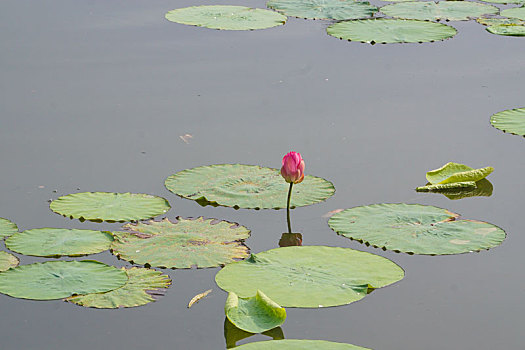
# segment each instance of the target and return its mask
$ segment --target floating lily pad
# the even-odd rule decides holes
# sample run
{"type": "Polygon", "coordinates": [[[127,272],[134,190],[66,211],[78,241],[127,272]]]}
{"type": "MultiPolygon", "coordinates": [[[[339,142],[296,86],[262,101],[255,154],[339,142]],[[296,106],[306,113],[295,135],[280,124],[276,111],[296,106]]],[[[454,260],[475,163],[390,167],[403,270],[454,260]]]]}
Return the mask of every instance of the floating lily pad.
{"type": "Polygon", "coordinates": [[[270,330],[283,324],[286,318],[286,310],[277,304],[263,293],[258,290],[255,296],[247,298],[240,298],[233,292],[229,293],[225,306],[225,313],[228,319],[238,328],[251,333],[260,333],[270,330]]]}
{"type": "Polygon", "coordinates": [[[205,219],[201,217],[194,220],[178,218],[178,222],[172,222],[168,220],[141,222],[134,224],[127,224],[123,226],[126,232],[114,232],[115,240],[112,245],[112,253],[125,260],[138,264],[166,268],[214,267],[232,262],[238,259],[243,259],[249,256],[249,249],[242,244],[243,240],[249,237],[250,231],[246,228],[230,222],[213,219],[205,219]]]}
{"type": "Polygon", "coordinates": [[[331,19],[336,20],[359,19],[373,16],[378,10],[378,8],[365,1],[343,0],[270,0],[267,4],[268,7],[289,16],[310,19],[331,19]]]}
{"type": "Polygon", "coordinates": [[[476,19],[477,22],[483,25],[489,26],[506,25],[514,25],[518,26],[525,25],[525,21],[520,20],[515,18],[489,18],[481,17],[476,19]]]}
{"type": "Polygon", "coordinates": [[[165,18],[172,22],[209,28],[213,29],[230,30],[248,30],[263,29],[277,26],[285,24],[287,17],[269,10],[240,6],[218,5],[212,5],[210,6],[196,6],[176,9],[166,13],[165,18]]]}
{"type": "Polygon", "coordinates": [[[48,257],[73,256],[78,256],[98,253],[109,249],[110,245],[113,240],[112,235],[108,232],[90,230],[72,229],[48,228],[27,230],[13,235],[6,239],[6,247],[11,250],[26,255],[48,257]]]}
{"type": "Polygon", "coordinates": [[[427,1],[421,2],[405,2],[387,5],[380,9],[385,15],[397,18],[424,20],[428,21],[441,20],[445,20],[458,21],[467,20],[478,17],[484,14],[497,14],[500,10],[495,6],[468,1],[441,1],[439,2],[427,1]]]}
{"type": "Polygon", "coordinates": [[[227,291],[235,293],[241,297],[251,297],[259,290],[283,307],[300,307],[313,308],[344,305],[361,299],[366,296],[369,290],[386,286],[402,279],[404,275],[403,270],[390,260],[376,255],[347,248],[342,248],[319,246],[293,246],[274,249],[256,254],[252,254],[250,258],[240,262],[229,264],[216,275],[216,281],[219,287],[227,291]]]}
{"type": "Polygon", "coordinates": [[[495,114],[491,117],[490,122],[494,127],[502,131],[517,135],[525,136],[525,108],[519,108],[517,109],[512,109],[499,112],[495,114]]]}
{"type": "Polygon", "coordinates": [[[117,222],[134,221],[152,218],[167,212],[170,208],[169,203],[163,198],[146,194],[124,193],[90,192],[84,192],[63,196],[51,202],[50,206],[51,210],[66,217],[74,218],[84,220],[117,222]]]}
{"type": "Polygon", "coordinates": [[[371,350],[369,349],[349,344],[332,342],[320,340],[314,340],[285,339],[281,340],[276,340],[257,342],[245,344],[235,348],[239,350],[277,350],[281,349],[292,350],[366,350],[371,350]]]}
{"type": "Polygon", "coordinates": [[[0,272],[5,271],[11,268],[18,266],[19,262],[18,258],[17,258],[11,254],[8,253],[3,251],[0,251],[0,272]]]}
{"type": "Polygon", "coordinates": [[[442,191],[436,191],[442,194],[451,200],[457,200],[470,197],[484,196],[489,197],[493,194],[493,186],[491,182],[486,179],[482,179],[476,183],[476,188],[472,189],[463,189],[461,188],[452,190],[442,191]]]}
{"type": "Polygon", "coordinates": [[[442,192],[450,190],[463,189],[474,189],[478,186],[476,186],[476,182],[472,181],[468,181],[464,182],[461,182],[441,184],[428,185],[419,187],[416,188],[416,191],[421,192],[442,192]]]}
{"type": "Polygon", "coordinates": [[[18,232],[18,228],[16,224],[6,219],[2,218],[0,218],[0,238],[6,237],[18,232]]]}
{"type": "Polygon", "coordinates": [[[377,204],[347,209],[332,216],[328,223],[331,228],[339,234],[348,238],[379,248],[408,253],[434,255],[458,254],[492,248],[501,244],[505,238],[505,232],[497,226],[484,222],[472,220],[458,220],[459,215],[438,207],[413,204],[401,204],[377,204]]]}
{"type": "Polygon", "coordinates": [[[516,36],[520,37],[525,36],[525,25],[494,25],[487,28],[486,29],[487,31],[493,34],[508,36],[516,36]]]}
{"type": "MultiPolygon", "coordinates": [[[[228,349],[236,347],[239,341],[255,335],[254,333],[247,332],[242,330],[238,328],[229,321],[228,318],[225,318],[224,327],[224,335],[226,342],[226,348],[228,349]]],[[[283,331],[281,327],[277,327],[267,331],[260,333],[267,336],[275,340],[284,339],[284,335],[283,331]]]]}
{"type": "Polygon", "coordinates": [[[111,309],[114,308],[124,308],[141,306],[154,301],[163,295],[171,283],[169,276],[163,275],[160,271],[144,268],[133,267],[129,269],[121,268],[128,275],[128,281],[121,287],[105,293],[96,293],[84,295],[78,295],[67,298],[66,301],[71,302],[84,307],[103,308],[111,309]]]}
{"type": "Polygon", "coordinates": [[[397,19],[378,18],[374,19],[347,21],[339,22],[332,25],[327,28],[327,33],[332,36],[349,41],[356,41],[373,44],[378,43],[415,43],[430,42],[447,39],[453,37],[457,32],[453,27],[438,23],[424,21],[397,19]]]}
{"type": "Polygon", "coordinates": [[[512,8],[506,9],[501,11],[501,16],[507,17],[520,19],[521,20],[525,20],[525,7],[514,7],[516,8],[512,8]]]}
{"type": "Polygon", "coordinates": [[[480,1],[486,2],[500,4],[525,4],[525,0],[482,0],[480,1]]]}
{"type": "MultiPolygon", "coordinates": [[[[492,167],[487,167],[478,169],[474,169],[466,165],[450,162],[439,168],[426,173],[426,178],[432,185],[441,184],[446,184],[470,182],[475,182],[485,178],[487,176],[493,172],[494,168],[492,167]]],[[[458,187],[462,187],[460,184],[458,187]]]]}
{"type": "MultiPolygon", "coordinates": [[[[203,201],[213,204],[238,208],[265,209],[275,209],[286,208],[287,196],[289,185],[281,176],[279,170],[257,166],[234,164],[224,164],[220,165],[203,166],[182,171],[168,177],[165,182],[166,189],[182,197],[202,202],[203,201]]],[[[334,194],[335,189],[332,183],[322,178],[311,176],[305,176],[302,182],[294,185],[291,201],[291,207],[304,206],[320,202],[325,200],[334,194]]]]}
{"type": "Polygon", "coordinates": [[[16,298],[39,300],[45,300],[60,299],[77,294],[102,293],[121,287],[127,282],[128,278],[125,272],[97,261],[87,260],[83,261],[53,261],[19,266],[0,273],[0,292],[16,298]]]}

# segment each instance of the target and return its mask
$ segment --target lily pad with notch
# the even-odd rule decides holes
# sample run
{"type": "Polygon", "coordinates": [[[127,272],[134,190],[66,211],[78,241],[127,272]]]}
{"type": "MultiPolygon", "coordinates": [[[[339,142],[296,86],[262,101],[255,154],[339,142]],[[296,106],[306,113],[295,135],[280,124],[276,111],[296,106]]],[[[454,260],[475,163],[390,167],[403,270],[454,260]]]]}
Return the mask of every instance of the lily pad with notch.
{"type": "Polygon", "coordinates": [[[469,1],[441,1],[437,2],[429,1],[415,1],[411,2],[404,2],[386,5],[379,10],[387,16],[398,18],[431,21],[439,20],[456,21],[464,21],[479,17],[486,14],[498,14],[499,10],[496,6],[469,1]]]}
{"type": "Polygon", "coordinates": [[[344,0],[271,0],[267,2],[267,7],[271,8],[288,16],[310,19],[325,19],[340,20],[359,19],[372,17],[379,9],[366,1],[344,0]]]}
{"type": "Polygon", "coordinates": [[[370,349],[350,344],[333,342],[321,340],[286,339],[281,340],[274,340],[249,343],[235,348],[239,350],[281,350],[279,349],[288,350],[316,350],[320,349],[325,350],[370,350],[370,349]]]}
{"type": "Polygon", "coordinates": [[[14,267],[18,266],[19,262],[18,258],[13,255],[3,251],[0,251],[0,272],[2,272],[14,267]]]}
{"type": "Polygon", "coordinates": [[[521,136],[525,136],[525,108],[518,108],[516,109],[511,109],[499,112],[493,115],[490,120],[491,125],[498,129],[502,131],[521,136]]]}
{"type": "Polygon", "coordinates": [[[0,238],[6,237],[18,232],[18,228],[16,224],[7,219],[1,218],[0,219],[0,238]]]}

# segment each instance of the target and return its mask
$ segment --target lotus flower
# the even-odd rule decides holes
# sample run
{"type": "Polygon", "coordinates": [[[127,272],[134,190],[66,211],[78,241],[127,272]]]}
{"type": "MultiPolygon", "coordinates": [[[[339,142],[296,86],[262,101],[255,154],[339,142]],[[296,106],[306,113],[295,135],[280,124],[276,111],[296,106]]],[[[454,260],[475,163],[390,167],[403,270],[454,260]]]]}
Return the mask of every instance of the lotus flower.
{"type": "Polygon", "coordinates": [[[305,163],[300,154],[292,151],[287,154],[283,157],[282,162],[281,174],[286,182],[296,184],[302,182],[304,178],[304,173],[305,163]]]}

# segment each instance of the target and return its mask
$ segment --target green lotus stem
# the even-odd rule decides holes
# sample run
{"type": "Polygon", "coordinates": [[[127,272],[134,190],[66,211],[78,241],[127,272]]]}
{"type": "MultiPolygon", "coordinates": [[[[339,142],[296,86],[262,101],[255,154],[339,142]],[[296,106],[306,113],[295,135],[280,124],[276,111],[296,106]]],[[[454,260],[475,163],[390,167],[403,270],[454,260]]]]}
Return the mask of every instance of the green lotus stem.
{"type": "Polygon", "coordinates": [[[291,227],[290,214],[290,204],[293,182],[290,182],[290,184],[287,201],[287,216],[288,232],[291,233],[292,233],[291,227]]]}

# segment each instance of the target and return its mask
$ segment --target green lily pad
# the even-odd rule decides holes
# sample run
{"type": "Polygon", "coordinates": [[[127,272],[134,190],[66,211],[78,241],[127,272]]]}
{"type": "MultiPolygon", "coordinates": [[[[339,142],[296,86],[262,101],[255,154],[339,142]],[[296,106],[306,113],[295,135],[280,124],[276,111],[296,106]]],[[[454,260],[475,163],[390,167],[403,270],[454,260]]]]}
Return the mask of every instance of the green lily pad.
{"type": "Polygon", "coordinates": [[[510,25],[508,26],[514,25],[518,26],[525,25],[525,21],[520,20],[515,18],[489,18],[481,17],[476,19],[476,22],[486,26],[508,25],[510,25]]]}
{"type": "Polygon", "coordinates": [[[520,19],[521,20],[525,20],[525,7],[514,7],[516,8],[512,8],[506,9],[501,11],[501,16],[507,17],[520,19]]]}
{"type": "MultiPolygon", "coordinates": [[[[224,324],[224,335],[226,343],[226,348],[228,349],[236,347],[238,342],[242,340],[255,335],[254,333],[247,332],[238,328],[229,321],[226,316],[224,324]]],[[[260,333],[275,340],[284,339],[284,335],[283,331],[281,327],[277,327],[270,330],[260,333]]]]}
{"type": "Polygon", "coordinates": [[[491,117],[490,121],[491,125],[498,129],[502,131],[521,136],[525,136],[525,108],[519,108],[517,109],[511,109],[496,113],[491,117]]]}
{"type": "Polygon", "coordinates": [[[486,29],[487,31],[493,34],[508,36],[515,36],[520,37],[525,36],[525,25],[494,25],[487,28],[486,29]]]}
{"type": "Polygon", "coordinates": [[[320,350],[318,349],[327,350],[370,350],[370,349],[357,346],[350,344],[332,342],[320,340],[314,340],[285,339],[281,340],[272,340],[245,344],[235,348],[239,350],[277,350],[281,349],[292,350],[320,350]]]}
{"type": "Polygon", "coordinates": [[[209,28],[213,29],[230,30],[248,30],[263,29],[277,26],[285,24],[287,17],[269,10],[240,6],[218,5],[210,6],[196,6],[176,9],[166,13],[165,18],[172,22],[209,28]]]}
{"type": "Polygon", "coordinates": [[[329,19],[338,20],[359,19],[373,16],[378,10],[378,8],[365,1],[343,0],[271,0],[267,2],[267,6],[288,16],[310,19],[329,19]]]}
{"type": "Polygon", "coordinates": [[[333,24],[327,28],[327,33],[332,36],[349,41],[356,41],[373,44],[378,43],[414,43],[431,42],[448,39],[454,36],[457,32],[453,27],[438,23],[424,21],[397,19],[376,18],[364,20],[344,21],[333,24]]]}
{"type": "Polygon", "coordinates": [[[486,179],[482,179],[476,183],[476,188],[472,189],[463,189],[461,188],[452,190],[442,191],[435,191],[442,194],[451,200],[457,200],[470,197],[484,196],[489,197],[493,194],[493,186],[491,182],[486,179]]]}
{"type": "Polygon", "coordinates": [[[16,298],[39,300],[45,300],[60,299],[77,294],[102,293],[121,287],[127,282],[128,278],[125,272],[97,261],[86,260],[82,261],[53,261],[19,266],[0,273],[0,292],[16,298]]]}
{"type": "Polygon", "coordinates": [[[429,185],[418,187],[417,186],[416,191],[421,192],[442,192],[450,190],[463,189],[474,189],[477,187],[476,182],[472,181],[468,181],[464,182],[460,182],[441,184],[437,184],[429,185]]]}
{"type": "Polygon", "coordinates": [[[16,224],[6,219],[2,218],[0,218],[0,238],[6,237],[18,232],[18,228],[16,224]]]}
{"type": "Polygon", "coordinates": [[[90,192],[84,192],[67,195],[60,197],[50,203],[51,210],[66,217],[75,218],[83,220],[116,222],[135,221],[147,219],[166,213],[170,208],[169,203],[163,198],[146,194],[124,193],[90,192]]]}
{"type": "Polygon", "coordinates": [[[128,275],[128,281],[121,287],[105,293],[96,293],[84,295],[78,295],[67,298],[66,301],[82,306],[87,307],[112,309],[115,308],[125,308],[141,306],[154,301],[163,295],[171,283],[171,279],[167,275],[163,275],[162,272],[145,268],[133,267],[129,269],[121,268],[128,275]]]}
{"type": "Polygon", "coordinates": [[[113,239],[112,235],[108,232],[90,230],[72,229],[48,228],[27,230],[13,235],[6,239],[6,247],[11,250],[21,254],[35,256],[49,257],[72,256],[78,256],[98,253],[107,250],[110,246],[113,239]]]}
{"type": "Polygon", "coordinates": [[[377,204],[347,209],[332,216],[328,223],[331,228],[342,236],[379,248],[408,253],[431,255],[440,255],[464,253],[492,248],[501,244],[505,238],[505,232],[497,226],[484,222],[472,220],[458,220],[459,215],[438,207],[413,204],[377,204]]]}
{"type": "MultiPolygon", "coordinates": [[[[475,182],[485,178],[487,176],[493,172],[494,168],[492,167],[487,167],[478,169],[474,169],[466,165],[450,162],[439,168],[426,173],[426,178],[432,185],[441,184],[447,184],[469,182],[475,182]]],[[[458,187],[462,187],[459,184],[458,187]]]]}
{"type": "Polygon", "coordinates": [[[525,4],[525,0],[482,0],[480,1],[486,2],[500,4],[525,4]]]}
{"type": "Polygon", "coordinates": [[[270,298],[283,307],[298,307],[313,308],[343,305],[359,300],[366,296],[369,290],[386,286],[402,279],[404,275],[403,270],[390,260],[376,255],[347,248],[343,248],[319,246],[295,246],[274,249],[256,254],[243,261],[230,264],[223,268],[216,276],[216,281],[219,287],[227,291],[235,293],[241,297],[250,297],[260,290],[270,298]]]}
{"type": "Polygon", "coordinates": [[[258,290],[255,296],[248,298],[240,298],[233,292],[229,293],[225,306],[225,313],[230,322],[238,328],[251,333],[260,333],[270,330],[283,324],[286,318],[286,310],[269,298],[262,292],[258,290]]]}
{"type": "Polygon", "coordinates": [[[250,230],[234,223],[199,217],[195,220],[178,218],[178,222],[172,222],[168,220],[141,222],[134,224],[127,224],[122,227],[128,232],[114,232],[115,240],[112,245],[112,252],[120,258],[137,264],[153,266],[163,268],[190,268],[194,266],[199,268],[214,267],[232,262],[238,259],[243,259],[249,256],[249,250],[242,242],[250,236],[250,230]]]}
{"type": "MultiPolygon", "coordinates": [[[[166,188],[181,197],[223,206],[252,209],[275,209],[286,208],[289,185],[281,176],[279,170],[257,166],[234,164],[224,164],[220,165],[203,166],[182,171],[168,177],[165,182],[166,188]]],[[[335,189],[332,183],[322,178],[311,176],[305,176],[302,182],[294,185],[291,200],[291,207],[305,206],[323,201],[334,194],[335,189]]]]}
{"type": "Polygon", "coordinates": [[[11,268],[18,266],[19,262],[18,258],[17,258],[13,255],[3,251],[0,251],[0,272],[5,271],[11,268]]]}
{"type": "Polygon", "coordinates": [[[405,2],[387,5],[379,10],[386,15],[397,18],[424,20],[428,21],[441,20],[460,21],[475,18],[485,14],[497,14],[500,10],[495,6],[468,1],[441,1],[439,2],[427,1],[421,2],[405,2]]]}

